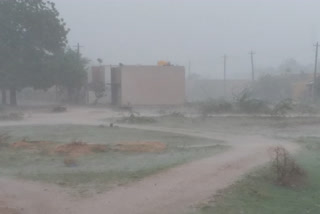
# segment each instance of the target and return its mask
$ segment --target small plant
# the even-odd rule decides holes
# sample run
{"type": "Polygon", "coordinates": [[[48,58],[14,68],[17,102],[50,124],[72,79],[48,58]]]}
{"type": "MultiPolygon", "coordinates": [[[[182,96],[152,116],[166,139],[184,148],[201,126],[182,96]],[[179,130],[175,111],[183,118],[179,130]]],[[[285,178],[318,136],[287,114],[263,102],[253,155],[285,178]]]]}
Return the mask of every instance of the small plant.
{"type": "Polygon", "coordinates": [[[199,109],[200,112],[203,117],[207,117],[208,115],[213,114],[229,113],[233,111],[233,104],[230,102],[224,100],[220,100],[216,101],[212,100],[213,101],[210,101],[200,104],[199,109]]]}
{"type": "Polygon", "coordinates": [[[300,167],[285,148],[281,147],[277,147],[272,150],[273,156],[272,164],[272,168],[275,174],[276,178],[276,183],[282,186],[291,187],[293,187],[301,184],[306,176],[306,172],[300,167]]]}
{"type": "Polygon", "coordinates": [[[67,167],[77,167],[78,165],[78,161],[73,157],[65,157],[64,160],[64,165],[67,167]]]}
{"type": "Polygon", "coordinates": [[[149,117],[140,116],[136,116],[133,114],[132,113],[129,117],[125,117],[117,121],[118,122],[123,123],[138,124],[153,123],[157,122],[155,118],[149,117]]]}
{"type": "Polygon", "coordinates": [[[56,113],[60,113],[65,112],[67,111],[67,107],[63,106],[57,106],[53,108],[52,111],[52,112],[56,113]]]}

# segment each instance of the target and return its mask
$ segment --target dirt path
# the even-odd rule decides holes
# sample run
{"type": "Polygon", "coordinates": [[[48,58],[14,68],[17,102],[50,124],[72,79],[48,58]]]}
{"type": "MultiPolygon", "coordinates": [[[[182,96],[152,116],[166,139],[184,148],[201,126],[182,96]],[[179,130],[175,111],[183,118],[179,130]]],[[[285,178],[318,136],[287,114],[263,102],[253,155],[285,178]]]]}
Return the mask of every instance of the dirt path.
{"type": "MultiPolygon", "coordinates": [[[[219,190],[224,188],[235,182],[241,176],[258,165],[267,162],[269,159],[268,149],[273,145],[287,143],[271,141],[261,138],[250,139],[262,143],[257,145],[247,144],[244,142],[238,142],[243,146],[236,146],[231,150],[225,153],[209,158],[184,165],[145,179],[129,186],[117,188],[103,195],[88,201],[80,206],[76,213],[89,213],[90,211],[99,214],[105,213],[104,208],[110,213],[129,213],[133,214],[164,213],[169,214],[184,213],[192,206],[209,198],[219,190]]],[[[290,145],[289,149],[296,149],[290,145]]],[[[242,139],[242,140],[247,141],[248,139],[242,139]]]]}
{"type": "MultiPolygon", "coordinates": [[[[291,151],[297,150],[297,146],[288,142],[271,139],[259,136],[230,136],[227,134],[217,134],[199,131],[195,132],[190,130],[155,127],[131,126],[126,126],[129,128],[136,128],[192,135],[193,136],[224,140],[233,147],[228,151],[211,157],[174,168],[146,178],[134,183],[125,186],[119,187],[105,193],[93,197],[89,199],[79,199],[73,198],[62,189],[60,187],[30,182],[13,180],[0,180],[0,200],[5,199],[10,208],[15,208],[23,214],[86,214],[90,213],[97,214],[151,214],[172,214],[183,213],[188,210],[191,206],[208,199],[218,191],[229,186],[250,170],[259,165],[265,163],[270,159],[268,151],[272,146],[279,145],[283,145],[291,151]]],[[[54,124],[70,123],[83,124],[99,124],[100,122],[93,118],[90,120],[68,120],[64,118],[63,120],[54,120],[54,124]]],[[[40,120],[31,120],[23,122],[24,125],[45,124],[53,124],[43,118],[40,120]]]]}

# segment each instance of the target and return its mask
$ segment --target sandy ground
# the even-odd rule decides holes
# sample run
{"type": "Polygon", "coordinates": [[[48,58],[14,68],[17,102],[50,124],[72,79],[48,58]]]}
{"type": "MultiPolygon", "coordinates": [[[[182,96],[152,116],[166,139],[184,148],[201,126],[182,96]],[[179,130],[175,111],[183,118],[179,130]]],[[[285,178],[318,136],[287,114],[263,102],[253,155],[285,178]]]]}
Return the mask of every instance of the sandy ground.
{"type": "MultiPolygon", "coordinates": [[[[223,140],[232,146],[230,150],[212,157],[197,161],[168,170],[125,186],[118,187],[99,195],[89,198],[75,198],[71,196],[63,189],[57,186],[19,180],[0,179],[0,213],[7,214],[86,214],[90,213],[99,214],[150,214],[171,214],[184,213],[193,206],[208,199],[218,191],[229,186],[250,170],[270,160],[270,148],[279,145],[285,146],[289,150],[293,152],[298,149],[297,145],[284,141],[256,135],[247,136],[243,135],[232,136],[227,133],[217,133],[160,127],[140,126],[129,126],[125,127],[162,131],[223,140]]],[[[14,125],[59,124],[83,124],[98,125],[102,123],[100,119],[117,116],[114,112],[110,111],[86,109],[75,109],[70,112],[61,114],[35,113],[25,120],[20,122],[14,122],[0,123],[1,126],[14,125]]]]}

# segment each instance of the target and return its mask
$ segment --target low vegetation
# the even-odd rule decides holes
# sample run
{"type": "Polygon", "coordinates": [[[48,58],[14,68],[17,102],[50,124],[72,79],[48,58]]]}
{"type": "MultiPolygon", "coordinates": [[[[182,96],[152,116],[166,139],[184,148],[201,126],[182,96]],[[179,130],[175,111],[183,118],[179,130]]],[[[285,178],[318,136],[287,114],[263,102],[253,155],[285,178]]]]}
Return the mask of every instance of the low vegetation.
{"type": "Polygon", "coordinates": [[[294,187],[298,186],[303,185],[305,178],[306,178],[306,174],[305,170],[300,167],[295,160],[284,147],[277,147],[272,150],[273,156],[272,163],[272,168],[271,172],[274,174],[275,178],[275,183],[281,186],[288,187],[294,187]]]}
{"type": "Polygon", "coordinates": [[[210,101],[200,104],[199,108],[200,112],[203,117],[207,117],[208,115],[213,114],[229,113],[233,111],[233,104],[224,100],[217,100],[219,101],[210,100],[210,101]]]}
{"type": "Polygon", "coordinates": [[[281,101],[275,105],[271,111],[271,115],[276,116],[283,116],[287,114],[287,112],[289,112],[294,110],[294,106],[292,100],[288,99],[284,99],[286,100],[281,101]]]}
{"type": "Polygon", "coordinates": [[[67,107],[63,106],[56,106],[52,108],[52,112],[55,113],[59,113],[66,112],[67,111],[67,107]]]}
{"type": "Polygon", "coordinates": [[[157,121],[156,119],[152,117],[141,116],[137,116],[134,114],[132,114],[128,117],[124,117],[116,121],[119,123],[137,124],[141,124],[156,123],[157,121]]]}
{"type": "Polygon", "coordinates": [[[7,113],[3,112],[5,113],[0,113],[0,121],[12,121],[23,120],[24,118],[24,117],[23,113],[11,112],[13,113],[7,113]]]}
{"type": "Polygon", "coordinates": [[[247,91],[233,101],[219,100],[211,100],[198,104],[198,109],[201,115],[205,117],[215,114],[236,114],[259,115],[264,115],[276,117],[281,117],[285,116],[290,113],[301,115],[302,114],[315,114],[319,113],[319,109],[315,106],[307,104],[299,103],[295,103],[290,99],[284,99],[278,102],[272,103],[259,99],[252,97],[247,91]]]}
{"type": "Polygon", "coordinates": [[[221,141],[212,140],[189,137],[181,135],[149,131],[144,131],[120,128],[117,129],[108,127],[101,128],[94,126],[83,126],[61,125],[59,126],[38,126],[16,127],[0,127],[0,133],[8,133],[10,138],[3,136],[7,146],[0,149],[0,176],[9,176],[58,184],[67,187],[73,187],[78,191],[87,193],[104,191],[116,185],[121,185],[144,177],[160,171],[194,160],[206,157],[223,151],[229,147],[221,145],[221,141]],[[197,143],[197,147],[192,146],[197,143]]]}
{"type": "Polygon", "coordinates": [[[250,93],[245,91],[245,92],[241,94],[241,96],[237,98],[235,103],[234,104],[236,111],[236,112],[250,114],[267,114],[270,112],[270,108],[267,102],[264,101],[256,98],[251,97],[250,93]]]}
{"type": "Polygon", "coordinates": [[[248,214],[267,214],[271,213],[278,214],[320,213],[320,208],[319,204],[320,198],[320,158],[320,138],[301,138],[299,141],[303,147],[301,153],[297,155],[295,161],[288,155],[286,151],[281,148],[276,148],[276,153],[279,159],[279,164],[273,162],[272,167],[268,166],[251,173],[245,178],[214,197],[212,201],[202,206],[192,213],[201,214],[210,214],[214,213],[235,214],[243,213],[248,214]],[[296,184],[298,175],[299,185],[292,185],[292,181],[296,184]],[[303,182],[300,181],[303,176],[303,182]]]}

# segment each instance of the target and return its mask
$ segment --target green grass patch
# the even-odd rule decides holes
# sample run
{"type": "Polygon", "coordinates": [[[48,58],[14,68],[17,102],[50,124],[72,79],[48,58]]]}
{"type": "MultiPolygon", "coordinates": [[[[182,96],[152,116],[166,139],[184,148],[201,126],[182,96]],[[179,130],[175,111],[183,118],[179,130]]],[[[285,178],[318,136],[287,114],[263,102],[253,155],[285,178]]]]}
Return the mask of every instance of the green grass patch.
{"type": "Polygon", "coordinates": [[[247,214],[302,214],[307,213],[316,214],[320,213],[320,138],[302,138],[298,140],[303,146],[301,153],[297,155],[296,159],[300,166],[306,170],[308,176],[306,184],[297,188],[292,188],[282,187],[274,183],[274,177],[272,174],[269,165],[252,173],[240,181],[220,193],[209,203],[196,210],[194,214],[247,214]]]}
{"type": "Polygon", "coordinates": [[[76,167],[66,167],[64,163],[65,156],[27,150],[15,150],[9,147],[0,147],[0,176],[11,176],[40,181],[53,183],[65,186],[73,187],[83,190],[90,190],[103,191],[116,185],[121,185],[153,174],[190,161],[207,157],[226,150],[229,147],[222,145],[222,141],[197,138],[175,134],[159,132],[131,129],[88,126],[68,125],[60,125],[58,126],[32,126],[0,127],[0,133],[8,133],[11,137],[8,143],[20,141],[25,138],[31,141],[46,141],[53,142],[57,145],[69,143],[76,139],[84,142],[111,145],[119,143],[134,142],[140,141],[147,142],[161,142],[166,144],[167,148],[164,152],[148,153],[121,152],[112,150],[105,152],[82,156],[76,158],[78,163],[76,167]]]}

